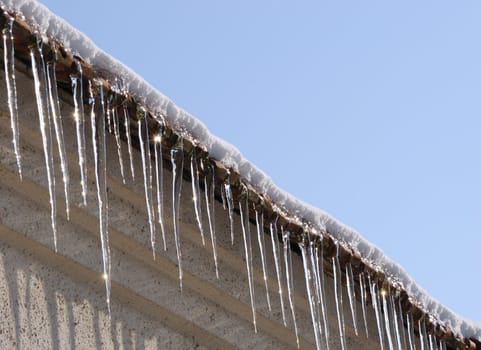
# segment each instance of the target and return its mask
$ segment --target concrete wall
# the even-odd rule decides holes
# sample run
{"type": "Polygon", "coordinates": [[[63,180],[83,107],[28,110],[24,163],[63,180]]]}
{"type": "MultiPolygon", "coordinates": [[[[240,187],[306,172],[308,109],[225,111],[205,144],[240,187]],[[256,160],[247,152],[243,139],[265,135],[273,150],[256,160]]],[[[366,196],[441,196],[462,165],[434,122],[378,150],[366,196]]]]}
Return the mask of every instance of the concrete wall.
{"type": "MultiPolygon", "coordinates": [[[[102,266],[91,146],[88,142],[88,207],[81,207],[78,164],[71,97],[62,92],[62,110],[68,154],[72,204],[70,221],[66,221],[60,169],[56,160],[58,220],[58,253],[54,252],[45,168],[32,80],[28,73],[17,73],[24,181],[16,175],[5,89],[0,88],[0,314],[0,349],[60,348],[155,349],[274,349],[297,348],[289,309],[285,309],[288,320],[287,328],[283,326],[270,241],[266,235],[270,294],[273,311],[268,311],[255,231],[252,226],[258,333],[253,330],[247,277],[239,216],[235,215],[235,244],[231,247],[228,217],[220,203],[216,204],[215,212],[220,278],[216,279],[210,239],[204,248],[194,219],[190,182],[183,183],[181,213],[181,241],[184,270],[184,290],[179,292],[177,261],[173,239],[170,195],[171,174],[166,168],[164,183],[166,205],[167,251],[162,250],[160,229],[157,230],[157,258],[153,261],[143,190],[140,155],[135,150],[136,178],[134,182],[128,175],[126,186],[121,182],[114,136],[108,134],[108,180],[110,240],[112,255],[112,312],[109,320],[105,300],[104,285],[101,275],[102,266]]],[[[301,349],[315,348],[300,256],[294,254],[295,299],[301,349]]],[[[346,295],[343,295],[348,349],[377,349],[378,344],[373,313],[369,312],[370,338],[355,336],[352,328],[346,295]]],[[[340,349],[333,291],[329,287],[328,296],[331,349],[340,349]]],[[[358,304],[358,324],[361,325],[361,306],[358,304]]],[[[124,164],[128,162],[124,143],[124,164]]],[[[327,278],[328,286],[334,285],[332,279],[327,278]]],[[[3,70],[0,81],[4,84],[3,70]]],[[[87,141],[91,130],[87,128],[87,141]]]]}

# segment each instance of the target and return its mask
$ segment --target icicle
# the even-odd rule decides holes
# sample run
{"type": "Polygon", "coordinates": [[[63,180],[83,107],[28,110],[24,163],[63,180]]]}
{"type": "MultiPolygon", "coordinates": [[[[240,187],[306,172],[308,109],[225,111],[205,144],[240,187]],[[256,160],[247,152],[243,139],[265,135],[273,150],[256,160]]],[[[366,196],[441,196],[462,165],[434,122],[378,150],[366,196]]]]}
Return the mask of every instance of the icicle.
{"type": "Polygon", "coordinates": [[[70,207],[69,192],[69,182],[70,182],[68,169],[62,121],[59,102],[58,93],[56,82],[56,66],[55,61],[47,64],[47,75],[48,95],[50,103],[57,144],[64,187],[65,203],[67,220],[69,220],[70,207]]]}
{"type": "Polygon", "coordinates": [[[265,286],[267,303],[269,311],[271,311],[270,295],[269,294],[268,283],[267,270],[266,259],[265,242],[263,228],[263,213],[259,213],[259,209],[257,208],[255,209],[256,221],[257,235],[261,259],[263,275],[264,282],[265,286]]]}
{"type": "Polygon", "coordinates": [[[377,291],[377,286],[375,282],[371,282],[370,275],[368,275],[369,283],[371,294],[371,298],[373,306],[375,313],[378,333],[380,342],[381,350],[385,349],[384,348],[384,331],[382,322],[381,313],[379,302],[379,299],[377,291]]]}
{"type": "Polygon", "coordinates": [[[422,326],[421,320],[418,320],[418,329],[420,341],[421,350],[425,350],[425,340],[426,334],[425,336],[425,331],[422,326]]]}
{"type": "Polygon", "coordinates": [[[108,223],[108,199],[107,195],[106,144],[106,139],[105,110],[103,88],[101,82],[96,82],[100,101],[100,115],[96,117],[96,106],[92,83],[89,81],[89,103],[91,106],[91,129],[94,160],[94,167],[99,213],[99,227],[102,253],[103,263],[103,277],[105,281],[106,291],[106,299],[110,318],[110,299],[111,277],[111,259],[109,242],[108,223]]]}
{"type": "Polygon", "coordinates": [[[392,293],[390,296],[390,301],[391,305],[392,315],[394,326],[394,331],[397,347],[400,350],[404,349],[403,345],[402,347],[401,334],[399,328],[399,324],[397,312],[396,308],[396,304],[392,293]]]}
{"type": "Polygon", "coordinates": [[[245,194],[244,205],[242,200],[239,201],[239,208],[241,219],[241,223],[243,235],[245,254],[246,267],[247,271],[249,287],[251,306],[253,321],[254,329],[257,334],[256,312],[255,307],[254,285],[253,276],[252,256],[251,239],[249,219],[248,198],[248,191],[244,187],[245,194]]]}
{"type": "Polygon", "coordinates": [[[39,54],[42,77],[40,79],[36,60],[33,48],[30,48],[30,52],[34,81],[37,106],[39,116],[40,128],[42,139],[47,175],[49,195],[51,208],[51,222],[54,239],[55,252],[57,252],[57,237],[56,214],[56,206],[55,185],[54,168],[52,146],[52,142],[50,120],[50,110],[47,91],[47,81],[45,68],[45,64],[42,52],[41,44],[37,43],[37,50],[39,54]],[[47,96],[43,96],[41,89],[43,88],[47,96]]]}
{"type": "Polygon", "coordinates": [[[83,205],[87,206],[87,173],[86,162],[85,121],[83,95],[83,88],[82,67],[79,61],[75,61],[76,65],[77,73],[76,75],[71,75],[72,90],[74,106],[74,116],[76,128],[77,144],[78,157],[79,161],[80,175],[82,193],[83,205]]]}
{"type": "Polygon", "coordinates": [[[155,232],[155,215],[153,207],[152,194],[152,175],[151,162],[150,147],[148,125],[147,116],[147,112],[143,112],[138,121],[138,134],[140,146],[142,163],[144,184],[144,192],[149,224],[153,257],[155,260],[155,245],[156,241],[155,232]],[[143,134],[144,132],[142,126],[142,117],[144,121],[145,137],[143,134]]]}
{"type": "Polygon", "coordinates": [[[230,225],[231,243],[233,246],[234,244],[234,223],[233,214],[234,204],[233,197],[230,184],[228,178],[227,181],[224,185],[225,192],[228,211],[229,221],[230,225]]]}
{"type": "Polygon", "coordinates": [[[214,211],[215,206],[215,170],[212,164],[207,165],[208,168],[204,177],[204,189],[206,205],[209,227],[215,267],[216,276],[217,280],[219,277],[216,242],[215,221],[214,211]]]}
{"type": "Polygon", "coordinates": [[[344,320],[343,305],[341,277],[341,272],[338,255],[339,253],[339,244],[340,243],[336,242],[336,254],[332,258],[333,269],[334,285],[335,298],[339,333],[340,337],[341,349],[346,349],[345,336],[345,325],[344,320]]]}
{"type": "MultiPolygon", "coordinates": [[[[314,308],[316,316],[317,330],[319,334],[319,340],[322,348],[329,348],[328,344],[324,345],[322,336],[324,327],[323,322],[323,317],[321,314],[321,308],[320,308],[322,301],[320,279],[319,275],[320,271],[317,263],[318,261],[316,254],[317,254],[317,245],[315,241],[310,240],[308,247],[308,252],[310,268],[312,272],[312,285],[314,293],[313,294],[314,308]]],[[[325,338],[327,343],[328,343],[327,337],[325,338]]]]}
{"type": "Polygon", "coordinates": [[[308,299],[309,303],[314,334],[316,344],[316,348],[319,350],[321,349],[321,338],[319,322],[319,318],[316,306],[316,302],[314,296],[316,288],[315,287],[316,279],[313,272],[311,268],[312,265],[309,263],[307,253],[306,244],[305,240],[298,243],[301,252],[303,263],[306,284],[306,288],[308,295],[308,299]]]}
{"type": "Polygon", "coordinates": [[[108,131],[111,135],[113,132],[112,128],[111,113],[110,104],[111,96],[109,96],[109,97],[107,100],[106,114],[108,127],[108,131]]]}
{"type": "Polygon", "coordinates": [[[297,345],[298,349],[300,346],[297,325],[295,311],[294,302],[293,298],[294,288],[292,270],[292,261],[290,245],[290,231],[283,232],[283,228],[281,226],[281,232],[283,236],[283,240],[284,258],[286,274],[286,280],[288,292],[288,297],[293,321],[296,338],[297,345]]]}
{"type": "Polygon", "coordinates": [[[407,324],[409,347],[410,350],[417,350],[415,344],[414,331],[413,318],[411,313],[408,313],[407,316],[407,324]]]}
{"type": "Polygon", "coordinates": [[[389,315],[389,308],[388,306],[386,297],[387,293],[383,288],[381,291],[381,295],[383,306],[383,311],[386,328],[386,332],[388,340],[389,350],[394,350],[394,344],[392,338],[389,315]]]}
{"type": "Polygon", "coordinates": [[[133,158],[130,127],[130,120],[127,107],[124,103],[123,107],[124,123],[124,124],[126,132],[127,143],[129,156],[130,163],[130,167],[132,179],[135,179],[134,167],[133,158]]]}
{"type": "Polygon", "coordinates": [[[365,330],[366,338],[370,337],[369,336],[367,320],[366,309],[366,290],[364,278],[364,274],[360,272],[359,278],[360,284],[361,302],[363,318],[365,330]]]}
{"type": "Polygon", "coordinates": [[[353,275],[352,268],[351,264],[347,264],[346,271],[347,290],[351,312],[353,324],[356,336],[358,336],[357,318],[356,301],[354,286],[354,280],[353,275]]]}
{"type": "Polygon", "coordinates": [[[446,343],[442,340],[440,340],[440,350],[447,350],[446,345],[446,343]]]}
{"type": "Polygon", "coordinates": [[[326,349],[329,350],[329,327],[328,323],[327,310],[325,290],[325,283],[323,263],[324,259],[323,260],[322,238],[314,249],[315,265],[317,272],[318,284],[319,292],[318,290],[319,297],[319,302],[321,307],[322,323],[324,328],[325,346],[326,349]]]}
{"type": "MultiPolygon", "coordinates": [[[[286,320],[284,302],[282,283],[282,271],[281,267],[279,263],[279,242],[277,228],[277,217],[276,220],[270,224],[270,233],[271,238],[272,250],[274,258],[276,272],[278,284],[278,291],[280,302],[282,317],[284,326],[286,326],[286,320]]],[[[230,187],[229,190],[230,192],[230,187]]]]}
{"type": "Polygon", "coordinates": [[[124,169],[122,153],[120,136],[119,121],[117,112],[116,108],[112,108],[111,111],[113,124],[113,128],[117,146],[117,150],[118,156],[121,175],[123,184],[127,183],[126,182],[125,180],[124,169]]]}
{"type": "Polygon", "coordinates": [[[428,336],[429,344],[429,350],[436,350],[436,345],[435,347],[436,341],[433,335],[429,334],[428,336]]]}
{"type": "Polygon", "coordinates": [[[202,222],[202,216],[200,196],[199,173],[198,164],[195,149],[191,156],[191,162],[190,166],[191,174],[192,194],[193,198],[195,214],[196,220],[199,228],[200,234],[201,232],[202,245],[205,246],[205,236],[203,227],[202,222]]]}
{"type": "Polygon", "coordinates": [[[402,308],[401,305],[401,299],[402,298],[398,297],[398,304],[397,302],[398,309],[397,313],[399,321],[399,327],[401,330],[402,343],[403,347],[401,348],[406,349],[407,347],[407,343],[405,327],[404,321],[402,308]]]}
{"type": "Polygon", "coordinates": [[[165,229],[163,219],[163,208],[164,204],[163,195],[163,175],[162,144],[162,140],[161,131],[154,137],[154,152],[155,162],[156,184],[156,190],[158,222],[160,226],[162,235],[164,251],[168,250],[167,249],[166,242],[165,229]]]}
{"type": "Polygon", "coordinates": [[[178,262],[180,291],[182,291],[182,282],[183,278],[181,249],[180,242],[180,228],[179,224],[180,204],[183,170],[184,155],[183,150],[183,139],[180,137],[176,146],[171,149],[172,177],[172,212],[175,244],[178,262]]]}
{"type": "Polygon", "coordinates": [[[14,18],[5,13],[8,23],[6,27],[3,31],[4,59],[4,63],[6,83],[8,104],[12,132],[13,136],[12,139],[17,165],[17,170],[20,178],[22,181],[22,170],[20,149],[19,140],[19,121],[18,117],[17,94],[15,70],[15,56],[14,45],[13,28],[14,18]]]}

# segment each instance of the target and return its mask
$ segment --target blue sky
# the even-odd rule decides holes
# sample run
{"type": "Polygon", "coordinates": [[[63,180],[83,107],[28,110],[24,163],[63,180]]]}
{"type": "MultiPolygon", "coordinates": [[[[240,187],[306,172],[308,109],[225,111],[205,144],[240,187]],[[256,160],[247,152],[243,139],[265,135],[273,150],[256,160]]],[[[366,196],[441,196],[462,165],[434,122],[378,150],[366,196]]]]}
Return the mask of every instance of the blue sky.
{"type": "Polygon", "coordinates": [[[322,208],[359,231],[369,240],[383,249],[387,255],[405,267],[412,277],[434,297],[466,318],[481,320],[481,282],[480,273],[481,221],[481,3],[477,1],[405,1],[398,3],[379,1],[245,1],[239,2],[215,1],[99,1],[85,0],[73,2],[43,0],[45,5],[89,36],[101,48],[128,65],[176,103],[203,121],[212,132],[237,146],[246,157],[270,175],[276,184],[305,201],[322,208]]]}

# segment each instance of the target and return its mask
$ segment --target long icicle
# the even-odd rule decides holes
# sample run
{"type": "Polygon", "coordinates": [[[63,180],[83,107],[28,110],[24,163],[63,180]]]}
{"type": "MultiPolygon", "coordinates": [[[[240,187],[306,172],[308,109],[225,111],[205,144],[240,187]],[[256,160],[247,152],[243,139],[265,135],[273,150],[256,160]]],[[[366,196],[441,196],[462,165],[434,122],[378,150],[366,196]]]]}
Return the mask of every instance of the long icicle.
{"type": "Polygon", "coordinates": [[[48,92],[51,109],[59,156],[63,182],[64,186],[65,205],[67,219],[69,220],[70,209],[69,186],[70,181],[67,160],[64,137],[62,118],[60,111],[59,99],[56,81],[56,64],[54,60],[53,62],[47,64],[47,76],[48,92]]]}
{"type": "Polygon", "coordinates": [[[34,81],[37,106],[39,116],[40,128],[42,139],[46,168],[49,194],[51,210],[51,223],[54,239],[54,248],[57,253],[57,236],[56,213],[55,179],[54,174],[54,169],[51,134],[50,115],[47,94],[46,94],[47,88],[46,79],[45,64],[42,52],[42,48],[40,42],[37,45],[37,51],[39,55],[41,68],[42,78],[39,77],[39,73],[33,47],[30,48],[30,52],[34,81]],[[43,96],[42,91],[42,87],[46,95],[43,96]]]}
{"type": "Polygon", "coordinates": [[[184,159],[183,144],[182,136],[178,141],[175,147],[171,149],[172,177],[172,213],[174,233],[174,237],[178,262],[179,276],[179,283],[180,289],[182,292],[183,285],[183,281],[182,258],[180,240],[180,223],[179,219],[180,209],[180,204],[184,159]]]}
{"type": "Polygon", "coordinates": [[[202,245],[205,246],[205,236],[202,221],[202,214],[200,196],[199,173],[197,158],[195,148],[191,156],[190,171],[191,169],[191,176],[192,194],[194,206],[196,220],[200,233],[201,233],[202,245]]]}
{"type": "Polygon", "coordinates": [[[335,296],[336,308],[338,323],[338,327],[340,338],[341,348],[342,350],[346,349],[345,336],[345,327],[344,318],[343,305],[341,277],[341,271],[339,261],[339,242],[336,242],[336,254],[332,258],[333,271],[334,283],[334,292],[335,296]]]}
{"type": "Polygon", "coordinates": [[[77,147],[80,175],[80,179],[82,194],[82,202],[85,207],[87,204],[87,178],[86,155],[85,126],[84,101],[83,98],[83,76],[81,62],[75,60],[76,73],[71,75],[71,80],[74,108],[74,118],[76,127],[77,147]]]}
{"type": "Polygon", "coordinates": [[[309,241],[303,240],[298,243],[301,252],[303,263],[305,279],[311,316],[316,346],[317,350],[321,350],[321,337],[319,323],[319,318],[316,307],[316,303],[314,295],[316,288],[314,287],[316,278],[315,278],[311,263],[310,262],[308,256],[306,245],[309,245],[309,241]]]}
{"type": "Polygon", "coordinates": [[[286,280],[288,292],[288,296],[293,322],[295,332],[297,347],[300,347],[296,316],[293,296],[294,290],[293,276],[292,269],[292,261],[290,245],[290,232],[286,231],[284,232],[281,226],[281,231],[283,238],[284,260],[285,264],[286,276],[286,280]]]}
{"type": "Polygon", "coordinates": [[[329,340],[330,338],[329,333],[329,329],[327,311],[326,297],[325,290],[325,281],[324,270],[323,263],[324,265],[323,246],[323,239],[321,239],[314,249],[315,263],[317,271],[319,294],[322,318],[322,321],[324,329],[325,346],[327,350],[329,350],[329,340]]]}
{"type": "Polygon", "coordinates": [[[381,290],[381,295],[383,306],[383,311],[386,328],[386,332],[388,340],[389,350],[394,350],[394,344],[392,338],[391,327],[389,315],[389,307],[387,301],[387,296],[386,298],[387,293],[385,290],[381,290]]]}
{"type": "Polygon", "coordinates": [[[252,314],[255,333],[257,333],[256,311],[255,304],[254,287],[253,274],[252,257],[251,238],[249,225],[248,192],[244,186],[244,192],[245,199],[239,201],[239,207],[243,237],[245,252],[245,257],[248,280],[252,314]]]}
{"type": "Polygon", "coordinates": [[[271,305],[268,284],[267,268],[266,259],[265,242],[263,228],[263,212],[259,213],[260,209],[255,207],[256,223],[257,235],[259,248],[261,257],[261,261],[263,274],[263,278],[265,286],[266,294],[266,298],[269,311],[271,311],[271,305]]]}
{"type": "Polygon", "coordinates": [[[399,321],[399,325],[401,330],[401,334],[403,347],[401,348],[406,349],[407,349],[407,342],[405,325],[404,320],[403,312],[401,304],[401,299],[402,298],[398,297],[398,301],[397,305],[398,309],[397,315],[398,314],[399,321]]]}
{"type": "Polygon", "coordinates": [[[167,251],[165,230],[163,216],[164,199],[163,188],[163,171],[162,148],[162,132],[159,132],[154,138],[154,148],[156,183],[157,212],[158,222],[161,229],[164,251],[167,251]]]}
{"type": "Polygon", "coordinates": [[[399,327],[399,323],[398,316],[396,308],[396,304],[395,301],[394,296],[391,292],[390,297],[390,299],[392,314],[394,328],[394,332],[396,341],[397,347],[400,350],[405,349],[402,345],[401,334],[399,327]]]}
{"type": "Polygon", "coordinates": [[[379,302],[379,298],[377,290],[377,285],[373,280],[372,282],[369,274],[368,276],[368,280],[370,288],[371,295],[371,299],[372,303],[375,313],[376,320],[378,333],[381,349],[382,350],[384,349],[384,333],[380,307],[379,302]]]}
{"type": "Polygon", "coordinates": [[[138,124],[138,135],[140,146],[141,154],[144,185],[144,192],[150,232],[151,246],[154,260],[156,256],[155,244],[156,242],[155,227],[155,215],[153,207],[152,194],[152,173],[151,164],[150,147],[148,125],[147,116],[147,112],[143,112],[139,117],[138,124]],[[145,126],[141,127],[143,123],[145,126]],[[145,130],[145,135],[143,130],[143,129],[145,130]]]}
{"type": "Polygon", "coordinates": [[[92,86],[92,82],[89,82],[89,103],[91,107],[90,118],[91,116],[91,126],[92,142],[94,158],[94,168],[97,193],[99,216],[99,226],[103,264],[103,279],[105,280],[106,294],[106,301],[110,318],[111,270],[111,258],[109,241],[108,222],[108,199],[107,195],[106,146],[106,139],[105,135],[106,129],[105,117],[106,119],[103,89],[101,81],[95,81],[96,87],[92,86]],[[98,89],[98,96],[100,100],[100,106],[97,107],[93,88],[98,89]],[[97,118],[96,111],[99,107],[99,115],[97,118]]]}
{"type": "Polygon", "coordinates": [[[276,272],[278,284],[278,291],[280,302],[281,312],[284,326],[287,326],[286,319],[284,301],[282,283],[282,269],[279,260],[280,259],[279,254],[279,243],[277,227],[277,221],[278,217],[276,217],[275,221],[270,223],[270,232],[272,248],[272,251],[274,258],[276,272]]]}
{"type": "Polygon", "coordinates": [[[414,323],[412,315],[413,314],[409,312],[407,315],[406,319],[407,321],[407,329],[409,345],[409,350],[417,350],[415,343],[414,330],[414,323]]]}
{"type": "Polygon", "coordinates": [[[117,108],[113,107],[115,108],[111,108],[112,119],[113,123],[113,128],[116,141],[119,164],[122,180],[123,184],[126,184],[124,172],[124,168],[122,152],[120,136],[119,120],[117,112],[117,108]]]}
{"type": "Polygon", "coordinates": [[[366,292],[367,294],[364,277],[364,273],[361,272],[359,275],[360,286],[361,300],[362,313],[363,317],[366,338],[369,338],[368,325],[367,321],[366,308],[366,292]]]}
{"type": "Polygon", "coordinates": [[[215,172],[213,164],[208,164],[206,174],[204,177],[204,189],[206,205],[206,209],[208,218],[209,228],[213,253],[215,268],[216,277],[218,280],[219,276],[217,254],[216,242],[215,221],[214,211],[215,199],[214,197],[215,193],[215,172]]]}
{"type": "Polygon", "coordinates": [[[227,178],[225,183],[224,184],[225,193],[227,204],[229,220],[230,225],[231,245],[234,245],[234,221],[233,216],[234,206],[234,202],[231,187],[229,182],[229,178],[227,178]]]}
{"type": "Polygon", "coordinates": [[[8,23],[3,32],[4,63],[7,93],[8,106],[10,114],[11,127],[13,136],[12,139],[17,165],[17,169],[20,179],[22,179],[22,166],[19,139],[19,122],[18,115],[17,94],[15,70],[15,54],[14,45],[13,28],[14,18],[5,13],[7,17],[8,23]]]}
{"type": "Polygon", "coordinates": [[[124,104],[122,105],[124,120],[124,125],[126,134],[128,151],[130,164],[130,167],[132,179],[135,179],[135,175],[133,158],[132,147],[131,136],[130,119],[127,106],[124,104]]]}
{"type": "Polygon", "coordinates": [[[348,263],[346,267],[346,273],[347,289],[352,318],[354,329],[356,336],[358,336],[357,316],[356,303],[356,299],[354,285],[354,280],[353,276],[352,267],[350,263],[348,263]]]}

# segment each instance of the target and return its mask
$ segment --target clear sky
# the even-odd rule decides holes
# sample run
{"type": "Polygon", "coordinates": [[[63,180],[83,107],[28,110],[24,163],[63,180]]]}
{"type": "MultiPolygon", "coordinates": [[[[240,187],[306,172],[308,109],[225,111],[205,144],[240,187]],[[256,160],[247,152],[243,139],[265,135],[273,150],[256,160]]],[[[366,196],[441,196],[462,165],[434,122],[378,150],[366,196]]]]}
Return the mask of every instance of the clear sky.
{"type": "Polygon", "coordinates": [[[149,1],[89,0],[75,1],[41,0],[52,10],[92,38],[97,45],[132,68],[176,103],[203,121],[213,133],[236,145],[246,157],[270,175],[276,184],[305,201],[322,208],[358,231],[406,269],[414,279],[434,297],[461,315],[481,321],[481,33],[481,2],[472,0],[454,1],[292,1],[215,1],[211,0],[149,1]]]}

